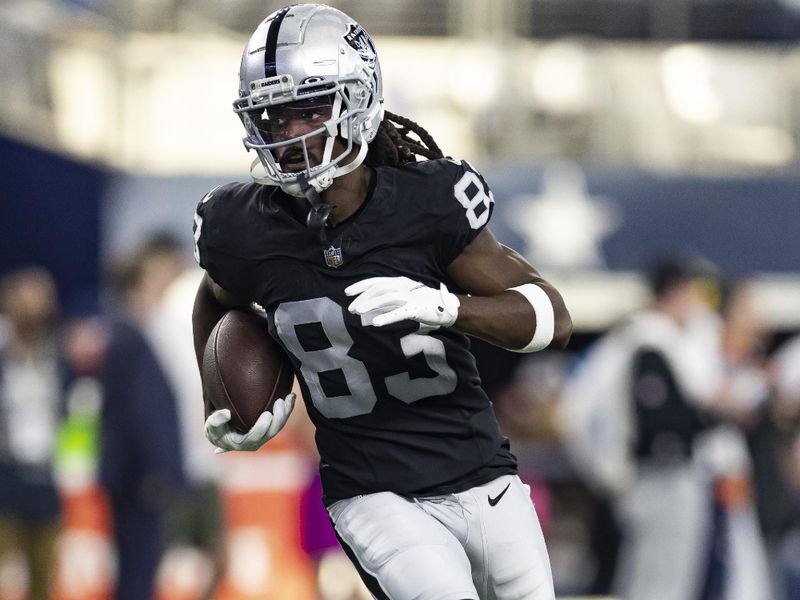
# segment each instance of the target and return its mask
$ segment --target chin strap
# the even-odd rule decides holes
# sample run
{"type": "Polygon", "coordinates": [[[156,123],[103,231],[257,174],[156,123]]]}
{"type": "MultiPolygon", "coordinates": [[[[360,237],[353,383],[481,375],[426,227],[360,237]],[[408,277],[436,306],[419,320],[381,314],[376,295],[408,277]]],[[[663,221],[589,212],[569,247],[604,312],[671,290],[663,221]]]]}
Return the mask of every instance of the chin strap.
{"type": "Polygon", "coordinates": [[[359,150],[354,160],[346,164],[341,167],[337,167],[333,174],[333,178],[336,178],[354,171],[357,167],[361,165],[365,158],[369,149],[368,144],[362,142],[359,147],[359,150]]]}
{"type": "Polygon", "coordinates": [[[278,182],[265,176],[257,175],[255,170],[257,166],[263,169],[263,165],[259,156],[256,156],[252,161],[249,169],[251,177],[255,182],[264,185],[279,186],[278,182]]]}
{"type": "Polygon", "coordinates": [[[317,190],[309,183],[306,173],[300,173],[297,178],[300,188],[311,207],[307,216],[306,225],[312,229],[316,229],[320,231],[320,238],[323,242],[326,238],[325,229],[336,225],[336,221],[332,213],[335,206],[323,202],[317,190]]]}

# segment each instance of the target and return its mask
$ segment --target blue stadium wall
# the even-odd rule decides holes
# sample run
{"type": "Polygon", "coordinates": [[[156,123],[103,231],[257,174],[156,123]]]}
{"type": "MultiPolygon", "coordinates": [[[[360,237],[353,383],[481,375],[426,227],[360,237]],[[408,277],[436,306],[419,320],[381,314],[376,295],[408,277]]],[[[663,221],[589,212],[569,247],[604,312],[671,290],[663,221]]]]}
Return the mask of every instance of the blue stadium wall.
{"type": "Polygon", "coordinates": [[[100,280],[100,209],[109,176],[104,169],[76,161],[0,136],[0,171],[2,178],[0,185],[0,276],[20,266],[40,265],[49,269],[54,275],[59,289],[60,299],[67,313],[85,313],[96,309],[100,280]]]}
{"type": "MultiPolygon", "coordinates": [[[[688,255],[702,255],[716,264],[723,273],[733,276],[744,276],[762,273],[800,274],[800,175],[793,174],[753,177],[671,177],[630,170],[585,169],[585,202],[610,209],[617,221],[612,231],[597,240],[602,268],[612,271],[638,271],[648,267],[653,258],[676,252],[688,255]]],[[[144,236],[160,229],[173,230],[190,249],[193,210],[205,192],[215,186],[235,179],[247,181],[246,172],[238,177],[147,177],[121,173],[110,181],[103,224],[103,248],[109,256],[129,251],[144,236]]],[[[549,268],[528,244],[529,237],[520,232],[519,210],[538,201],[543,189],[543,169],[519,166],[503,168],[479,165],[494,193],[496,205],[490,226],[499,240],[517,249],[546,272],[549,268]]]]}

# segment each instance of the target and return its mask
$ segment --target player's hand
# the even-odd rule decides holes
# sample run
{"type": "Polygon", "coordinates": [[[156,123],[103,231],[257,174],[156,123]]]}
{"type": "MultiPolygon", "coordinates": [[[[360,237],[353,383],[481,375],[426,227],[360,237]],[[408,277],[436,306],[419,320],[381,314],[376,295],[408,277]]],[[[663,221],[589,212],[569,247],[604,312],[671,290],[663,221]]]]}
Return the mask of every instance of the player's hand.
{"type": "Polygon", "coordinates": [[[376,310],[382,313],[373,318],[372,325],[379,327],[407,319],[414,320],[428,325],[448,327],[453,325],[457,319],[460,302],[455,294],[451,293],[442,282],[438,290],[406,277],[376,277],[363,280],[352,285],[345,289],[346,296],[357,296],[347,309],[352,313],[362,315],[376,310]]]}
{"type": "Polygon", "coordinates": [[[281,430],[288,420],[290,414],[294,408],[296,397],[295,393],[290,393],[284,398],[280,398],[273,403],[272,411],[264,411],[248,432],[242,433],[234,429],[230,424],[231,414],[229,409],[216,410],[206,419],[204,431],[207,438],[216,448],[214,453],[221,453],[232,450],[247,451],[255,451],[272,438],[281,430]]]}

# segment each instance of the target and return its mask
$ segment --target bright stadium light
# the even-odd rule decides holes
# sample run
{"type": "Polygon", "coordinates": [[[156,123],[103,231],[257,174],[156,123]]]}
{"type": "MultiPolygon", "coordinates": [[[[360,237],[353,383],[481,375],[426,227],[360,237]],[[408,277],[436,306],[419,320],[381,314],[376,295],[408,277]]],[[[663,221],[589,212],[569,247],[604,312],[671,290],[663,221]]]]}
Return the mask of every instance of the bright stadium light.
{"type": "Polygon", "coordinates": [[[577,42],[562,40],[546,45],[538,55],[534,63],[531,75],[531,85],[532,97],[540,105],[551,113],[564,115],[579,114],[587,111],[593,103],[589,78],[589,66],[585,50],[577,42]]]}
{"type": "Polygon", "coordinates": [[[456,50],[452,66],[448,71],[449,94],[453,102],[469,113],[480,113],[494,105],[500,93],[502,71],[504,62],[498,50],[491,45],[479,44],[481,45],[463,46],[456,50]]]}
{"type": "Polygon", "coordinates": [[[676,114],[687,122],[700,125],[715,122],[720,118],[722,111],[721,102],[712,85],[713,67],[709,54],[703,47],[685,44],[672,47],[665,51],[661,58],[661,70],[667,102],[676,114]]]}

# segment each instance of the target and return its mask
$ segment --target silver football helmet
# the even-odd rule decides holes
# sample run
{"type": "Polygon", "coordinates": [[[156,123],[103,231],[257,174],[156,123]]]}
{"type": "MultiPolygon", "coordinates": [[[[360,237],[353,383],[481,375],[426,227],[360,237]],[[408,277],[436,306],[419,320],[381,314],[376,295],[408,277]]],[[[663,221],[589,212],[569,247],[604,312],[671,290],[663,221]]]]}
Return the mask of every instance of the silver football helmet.
{"type": "Polygon", "coordinates": [[[244,146],[258,155],[251,168],[251,173],[260,161],[265,171],[265,177],[252,176],[259,182],[279,186],[287,193],[302,197],[301,176],[318,192],[328,188],[335,178],[356,169],[365,158],[368,144],[374,139],[383,116],[382,78],[377,54],[371,37],[358,23],[337,9],[320,4],[302,4],[282,8],[266,18],[253,33],[243,52],[240,70],[239,98],[232,104],[245,128],[244,146]],[[315,136],[325,136],[323,156],[319,165],[309,158],[308,141],[315,136]],[[285,125],[292,116],[302,118],[307,127],[297,136],[285,125]],[[293,168],[281,163],[280,154],[293,153],[293,168]],[[334,156],[334,143],[338,136],[345,148],[334,156]]]}

